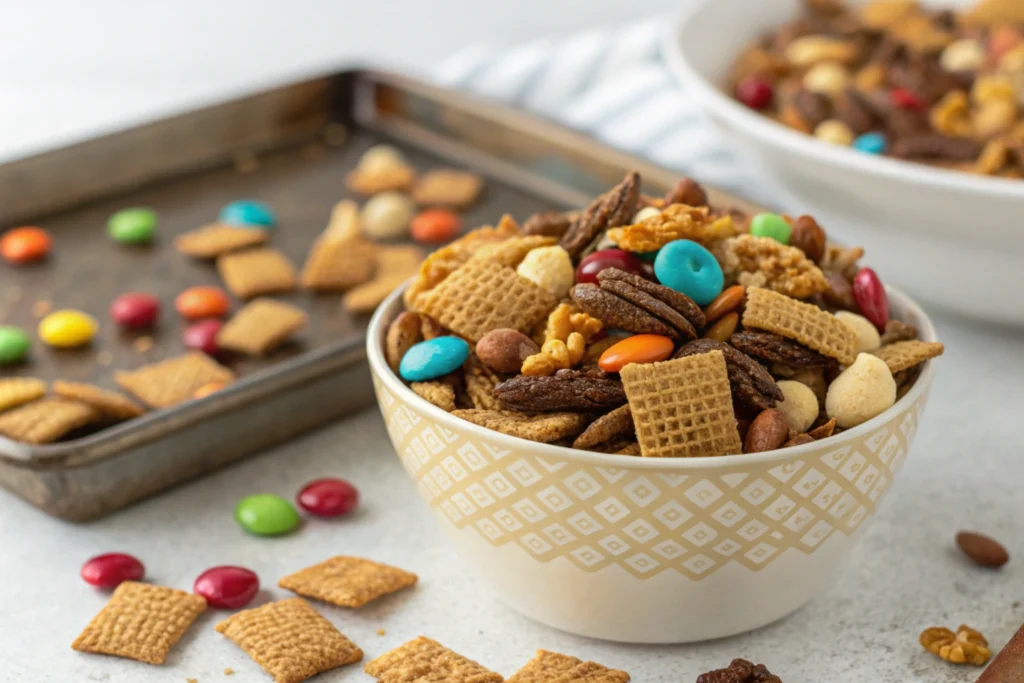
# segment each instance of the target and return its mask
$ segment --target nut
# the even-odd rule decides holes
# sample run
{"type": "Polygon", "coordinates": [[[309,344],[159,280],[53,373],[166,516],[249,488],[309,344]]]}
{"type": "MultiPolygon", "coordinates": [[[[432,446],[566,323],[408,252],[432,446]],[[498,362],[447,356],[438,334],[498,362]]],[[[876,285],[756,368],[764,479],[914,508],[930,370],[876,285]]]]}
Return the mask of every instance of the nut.
{"type": "Polygon", "coordinates": [[[928,115],[934,129],[946,135],[959,136],[965,136],[970,134],[972,130],[972,123],[969,108],[969,102],[967,93],[961,90],[955,90],[946,94],[932,109],[928,115]]]}
{"type": "Polygon", "coordinates": [[[508,374],[518,373],[525,359],[539,352],[537,344],[526,335],[516,330],[507,328],[493,330],[484,335],[476,344],[476,354],[484,365],[497,372],[508,374]]]}
{"type": "Polygon", "coordinates": [[[803,84],[809,91],[837,97],[849,85],[851,78],[849,71],[842,65],[833,61],[824,61],[816,64],[804,75],[803,84]]]}
{"type": "Polygon", "coordinates": [[[758,415],[751,424],[744,442],[744,453],[750,453],[763,452],[778,449],[788,440],[789,428],[785,415],[778,408],[769,408],[758,415]]]}
{"type": "Polygon", "coordinates": [[[587,372],[572,370],[559,370],[551,377],[518,376],[496,386],[493,393],[504,409],[525,412],[574,411],[592,411],[609,410],[626,403],[626,395],[620,380],[607,378],[601,371],[587,372]]]}
{"type": "Polygon", "coordinates": [[[955,634],[946,627],[932,627],[924,630],[919,637],[919,641],[924,648],[945,661],[956,664],[970,664],[974,666],[983,666],[991,656],[987,641],[981,633],[962,624],[955,634]]]}
{"type": "Polygon", "coordinates": [[[797,67],[809,67],[815,64],[829,60],[845,64],[855,62],[859,56],[859,51],[855,45],[844,40],[821,35],[810,35],[795,39],[788,45],[784,53],[786,58],[791,65],[797,67]]]}
{"type": "Polygon", "coordinates": [[[660,215],[662,210],[654,206],[646,206],[635,213],[631,219],[631,224],[635,224],[660,215]]]}
{"type": "MultiPolygon", "coordinates": [[[[674,188],[667,193],[664,199],[664,205],[669,206],[676,204],[682,204],[695,207],[708,206],[708,198],[706,192],[702,186],[691,178],[685,177],[678,182],[674,188]]],[[[639,222],[634,220],[634,223],[639,222]]]]}
{"type": "Polygon", "coordinates": [[[842,146],[850,146],[854,139],[854,134],[851,128],[846,124],[841,121],[835,119],[831,119],[823,122],[814,129],[814,136],[825,142],[842,146]]]}
{"type": "Polygon", "coordinates": [[[385,343],[385,357],[389,366],[397,374],[401,360],[409,349],[422,339],[421,330],[421,322],[419,314],[405,311],[398,315],[388,328],[385,343]]]}
{"type": "Polygon", "coordinates": [[[876,327],[865,317],[849,311],[838,311],[834,316],[852,330],[856,337],[856,353],[869,352],[876,350],[881,347],[881,337],[876,327]]]}
{"type": "Polygon", "coordinates": [[[366,202],[360,213],[362,232],[371,238],[384,240],[401,238],[408,235],[410,222],[415,211],[415,207],[411,199],[403,193],[392,191],[387,191],[375,195],[366,202]]]}
{"type": "Polygon", "coordinates": [[[566,250],[559,246],[549,246],[534,249],[528,252],[517,268],[518,274],[552,293],[558,298],[564,298],[574,283],[575,273],[571,258],[566,250]]]}
{"type": "Polygon", "coordinates": [[[860,352],[855,362],[838,376],[830,385],[826,396],[825,407],[828,416],[836,419],[837,425],[844,429],[854,427],[882,413],[894,404],[896,399],[896,382],[884,361],[870,354],[860,352]]]}
{"type": "Polygon", "coordinates": [[[985,49],[981,42],[975,39],[961,39],[950,44],[942,52],[940,58],[940,64],[945,71],[954,72],[975,71],[983,66],[986,58],[985,49]]]}
{"type": "Polygon", "coordinates": [[[1009,561],[1009,555],[1005,547],[995,540],[979,533],[970,531],[961,531],[956,534],[956,543],[966,556],[979,566],[990,568],[1000,568],[1009,561]]]}
{"type": "Polygon", "coordinates": [[[813,390],[801,382],[789,380],[784,380],[776,383],[786,399],[776,406],[782,413],[789,428],[798,433],[806,432],[818,417],[819,411],[818,399],[813,390]]]}
{"type": "Polygon", "coordinates": [[[790,239],[790,246],[800,249],[810,260],[817,264],[823,259],[826,247],[827,237],[825,232],[813,217],[806,215],[802,215],[793,221],[790,239]]]}

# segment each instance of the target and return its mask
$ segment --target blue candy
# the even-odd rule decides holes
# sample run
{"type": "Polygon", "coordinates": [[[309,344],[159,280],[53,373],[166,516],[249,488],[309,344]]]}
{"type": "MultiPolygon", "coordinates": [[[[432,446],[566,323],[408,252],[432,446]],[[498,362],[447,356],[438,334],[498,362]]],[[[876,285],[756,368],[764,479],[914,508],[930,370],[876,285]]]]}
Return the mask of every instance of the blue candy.
{"type": "Polygon", "coordinates": [[[223,207],[219,216],[220,222],[232,225],[241,225],[267,227],[273,226],[275,222],[274,214],[267,204],[252,200],[236,200],[223,207]]]}
{"type": "Polygon", "coordinates": [[[853,147],[858,150],[869,154],[876,155],[884,153],[887,147],[887,138],[883,133],[873,132],[868,132],[856,138],[853,143],[853,147]]]}
{"type": "Polygon", "coordinates": [[[702,306],[709,304],[722,291],[724,280],[722,269],[712,253],[698,243],[688,240],[677,240],[664,245],[659,252],[654,264],[655,274],[660,283],[674,290],[685,294],[702,306]]]}
{"type": "Polygon", "coordinates": [[[456,370],[467,360],[470,350],[468,343],[460,338],[452,336],[442,336],[413,345],[406,353],[400,363],[399,373],[402,378],[411,382],[431,380],[440,377],[456,370]]]}

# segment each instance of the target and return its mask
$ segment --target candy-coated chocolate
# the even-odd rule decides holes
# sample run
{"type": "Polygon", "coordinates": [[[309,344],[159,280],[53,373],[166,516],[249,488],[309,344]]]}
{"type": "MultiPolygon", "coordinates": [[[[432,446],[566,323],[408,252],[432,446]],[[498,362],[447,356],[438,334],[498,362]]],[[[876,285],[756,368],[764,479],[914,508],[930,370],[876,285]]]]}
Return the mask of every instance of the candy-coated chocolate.
{"type": "Polygon", "coordinates": [[[52,246],[52,239],[47,231],[35,226],[25,226],[10,230],[0,237],[0,255],[9,262],[15,264],[25,264],[41,260],[49,254],[52,246]]]}
{"type": "Polygon", "coordinates": [[[183,333],[183,342],[186,347],[193,350],[197,350],[212,356],[219,352],[216,337],[223,325],[219,319],[211,318],[192,323],[183,333]]]}
{"type": "Polygon", "coordinates": [[[674,342],[669,338],[664,336],[652,334],[638,334],[627,338],[615,344],[603,352],[599,359],[599,367],[606,372],[617,373],[625,366],[632,363],[648,363],[657,362],[667,359],[672,353],[674,349],[674,342]]]}
{"type": "Polygon", "coordinates": [[[637,275],[645,276],[646,267],[642,260],[635,254],[618,249],[613,248],[595,251],[582,259],[576,269],[576,284],[590,283],[597,284],[597,274],[606,268],[613,267],[637,275]]]}
{"type": "Polygon", "coordinates": [[[23,360],[27,355],[31,345],[30,337],[21,329],[13,326],[0,326],[0,366],[17,364],[23,360]]]}
{"type": "Polygon", "coordinates": [[[190,320],[195,320],[203,318],[218,318],[224,316],[230,308],[230,301],[224,290],[214,286],[196,286],[185,290],[178,295],[175,301],[175,306],[180,315],[190,320]]]}
{"type": "Polygon", "coordinates": [[[214,381],[203,385],[196,389],[193,395],[193,399],[198,400],[211,395],[223,389],[227,384],[226,382],[214,381]]]}
{"type": "Polygon", "coordinates": [[[209,606],[218,609],[237,609],[245,606],[250,602],[259,590],[259,578],[255,573],[248,569],[236,566],[217,566],[208,569],[198,576],[194,583],[193,591],[204,598],[209,606]]]}
{"type": "Polygon", "coordinates": [[[770,83],[763,79],[756,76],[748,76],[739,82],[736,88],[736,95],[739,100],[747,106],[756,110],[764,110],[772,104],[774,97],[774,91],[770,83]]]}
{"type": "Polygon", "coordinates": [[[152,209],[138,207],[134,207],[121,210],[113,214],[108,221],[108,233],[116,242],[124,244],[144,244],[152,241],[155,234],[157,223],[157,215],[152,209]]]}
{"type": "Polygon", "coordinates": [[[55,311],[44,317],[39,324],[38,333],[43,342],[52,347],[61,348],[72,348],[88,344],[95,335],[98,328],[97,322],[90,316],[80,311],[69,309],[55,311]]]}
{"type": "Polygon", "coordinates": [[[874,132],[870,132],[861,135],[856,138],[853,143],[853,147],[858,150],[869,154],[876,155],[882,154],[886,151],[888,144],[887,138],[884,133],[874,132]]]}
{"type": "Polygon", "coordinates": [[[655,275],[660,283],[674,290],[685,294],[702,306],[709,304],[722,292],[724,277],[721,267],[713,254],[701,245],[690,240],[676,240],[667,244],[660,249],[654,265],[655,275]]]}
{"type": "Polygon", "coordinates": [[[893,106],[900,108],[921,111],[927,109],[927,104],[922,98],[912,91],[902,88],[892,88],[890,91],[890,101],[893,106]]]}
{"type": "Polygon", "coordinates": [[[313,515],[321,517],[334,517],[348,514],[357,507],[359,499],[359,492],[350,482],[337,478],[322,478],[308,483],[302,488],[297,497],[297,503],[304,510],[313,515]]]}
{"type": "Polygon", "coordinates": [[[145,568],[141,561],[131,555],[120,553],[107,553],[92,558],[85,562],[81,568],[80,575],[88,584],[101,588],[113,588],[125,581],[139,581],[145,576],[145,568]]]}
{"type": "Polygon", "coordinates": [[[134,329],[143,329],[153,326],[158,320],[160,309],[160,300],[151,294],[132,292],[121,295],[110,306],[110,315],[115,323],[124,327],[134,329]]]}
{"type": "Polygon", "coordinates": [[[420,213],[412,219],[410,230],[413,239],[421,243],[440,243],[449,241],[459,234],[462,222],[458,215],[443,209],[429,209],[420,213]]]}
{"type": "Polygon", "coordinates": [[[788,244],[792,231],[790,224],[780,215],[772,213],[761,213],[756,215],[751,219],[749,232],[754,236],[771,238],[783,244],[788,244]]]}
{"type": "Polygon", "coordinates": [[[745,295],[745,288],[741,285],[734,285],[723,290],[704,310],[706,324],[711,324],[729,312],[736,310],[743,302],[745,295]]]}
{"type": "Polygon", "coordinates": [[[705,331],[703,336],[724,343],[735,331],[739,321],[739,314],[735,312],[731,312],[726,314],[705,331]]]}
{"type": "Polygon", "coordinates": [[[298,513],[292,504],[283,498],[273,494],[255,494],[243,498],[237,505],[235,509],[235,519],[244,530],[254,535],[269,536],[285,534],[295,529],[301,523],[298,513]]]}
{"type": "Polygon", "coordinates": [[[889,318],[889,304],[885,288],[875,272],[869,268],[861,268],[854,277],[851,284],[854,298],[863,316],[873,323],[880,332],[884,331],[889,318]]]}
{"type": "Polygon", "coordinates": [[[235,225],[257,226],[264,228],[272,227],[275,223],[275,218],[273,212],[267,204],[252,200],[235,200],[223,207],[219,215],[219,222],[235,225]]]}
{"type": "Polygon", "coordinates": [[[468,358],[470,349],[468,343],[460,338],[452,336],[442,336],[416,344],[409,349],[401,360],[399,369],[401,377],[408,381],[425,381],[445,375],[459,368],[468,358]]]}

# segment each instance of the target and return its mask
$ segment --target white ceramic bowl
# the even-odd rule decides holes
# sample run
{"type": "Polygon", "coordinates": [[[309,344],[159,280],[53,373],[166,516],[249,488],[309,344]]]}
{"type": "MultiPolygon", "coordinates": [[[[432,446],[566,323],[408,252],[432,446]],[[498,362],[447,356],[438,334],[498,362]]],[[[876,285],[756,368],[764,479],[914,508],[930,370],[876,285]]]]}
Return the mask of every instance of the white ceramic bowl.
{"type": "MultiPolygon", "coordinates": [[[[392,443],[406,470],[460,555],[492,585],[504,603],[539,622],[583,636],[638,643],[668,643],[706,640],[752,630],[792,613],[821,591],[849,555],[902,466],[923,411],[934,372],[929,363],[911,390],[888,411],[864,424],[821,442],[759,454],[683,459],[653,459],[592,453],[518,439],[458,419],[417,396],[387,367],[382,348],[387,326],[403,307],[397,291],[377,311],[368,328],[368,357],[376,393],[392,443]]],[[[919,326],[924,339],[935,339],[930,321],[906,296],[890,288],[889,297],[896,315],[919,326]]]]}
{"type": "MultiPolygon", "coordinates": [[[[707,115],[739,149],[760,165],[765,175],[784,187],[801,207],[846,241],[863,245],[885,280],[901,284],[925,302],[968,315],[1002,323],[1024,324],[1024,267],[1024,181],[989,178],[870,155],[825,143],[779,124],[734,101],[722,87],[740,50],[761,34],[799,16],[803,0],[695,0],[664,36],[663,51],[667,61],[690,95],[698,99],[707,115]]],[[[937,0],[926,4],[952,6],[964,3],[937,0]]]]}

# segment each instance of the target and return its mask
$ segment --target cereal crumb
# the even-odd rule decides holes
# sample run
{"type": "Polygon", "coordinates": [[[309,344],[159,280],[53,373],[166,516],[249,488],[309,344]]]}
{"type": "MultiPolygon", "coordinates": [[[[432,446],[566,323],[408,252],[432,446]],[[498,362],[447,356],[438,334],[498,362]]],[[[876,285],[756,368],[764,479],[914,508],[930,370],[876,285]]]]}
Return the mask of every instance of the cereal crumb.
{"type": "Polygon", "coordinates": [[[224,669],[223,672],[224,675],[227,676],[233,675],[235,673],[233,669],[229,667],[224,669]]]}
{"type": "Polygon", "coordinates": [[[146,336],[142,336],[134,340],[133,345],[134,350],[139,353],[145,353],[153,349],[154,343],[153,337],[146,336]]]}
{"type": "Polygon", "coordinates": [[[248,150],[244,150],[237,153],[234,158],[234,165],[236,170],[240,173],[246,174],[254,172],[259,168],[259,161],[256,154],[248,150]]]}
{"type": "Polygon", "coordinates": [[[97,353],[96,360],[97,364],[104,366],[108,366],[112,364],[113,358],[113,354],[108,351],[101,351],[97,353]]]}
{"type": "Polygon", "coordinates": [[[33,318],[42,318],[51,312],[52,308],[52,302],[48,300],[38,300],[33,305],[32,312],[33,318]]]}
{"type": "Polygon", "coordinates": [[[379,628],[375,631],[378,636],[382,636],[386,635],[386,630],[383,628],[379,628]]]}

